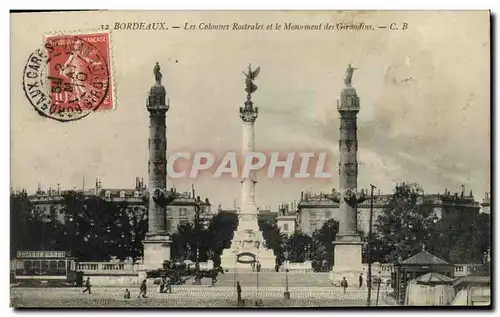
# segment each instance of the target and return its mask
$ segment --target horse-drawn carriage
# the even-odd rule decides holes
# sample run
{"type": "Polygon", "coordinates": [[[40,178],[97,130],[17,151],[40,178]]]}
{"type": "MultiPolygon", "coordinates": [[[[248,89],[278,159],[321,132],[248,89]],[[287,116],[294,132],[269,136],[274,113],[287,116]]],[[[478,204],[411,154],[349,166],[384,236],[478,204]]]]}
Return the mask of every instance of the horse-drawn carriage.
{"type": "MultiPolygon", "coordinates": [[[[180,285],[185,284],[187,280],[194,277],[196,280],[196,267],[194,263],[190,261],[178,262],[164,261],[163,268],[147,272],[147,278],[157,278],[168,277],[172,285],[180,285]]],[[[218,273],[224,274],[223,269],[220,267],[212,268],[214,267],[209,267],[201,266],[199,273],[200,280],[203,278],[212,278],[212,285],[214,285],[217,280],[218,273]]]]}

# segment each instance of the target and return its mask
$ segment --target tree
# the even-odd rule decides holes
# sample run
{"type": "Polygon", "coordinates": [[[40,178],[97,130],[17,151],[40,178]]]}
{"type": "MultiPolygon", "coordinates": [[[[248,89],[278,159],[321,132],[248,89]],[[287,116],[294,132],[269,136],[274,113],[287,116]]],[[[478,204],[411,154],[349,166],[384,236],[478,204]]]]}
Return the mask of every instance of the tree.
{"type": "Polygon", "coordinates": [[[313,239],[309,236],[299,231],[295,231],[288,239],[284,240],[284,244],[283,248],[288,252],[288,260],[291,262],[304,262],[306,259],[306,249],[311,247],[313,244],[313,239]]]}
{"type": "Polygon", "coordinates": [[[11,193],[10,198],[10,230],[11,252],[11,256],[14,257],[19,250],[37,250],[41,248],[43,244],[42,232],[43,222],[43,215],[39,209],[35,209],[29,200],[26,192],[23,191],[19,193],[11,193]]]}
{"type": "Polygon", "coordinates": [[[276,260],[279,265],[283,262],[283,241],[287,235],[281,233],[275,218],[271,221],[261,217],[260,216],[258,220],[259,228],[263,234],[264,239],[266,244],[266,247],[272,250],[276,256],[276,260]]]}
{"type": "Polygon", "coordinates": [[[433,217],[433,210],[430,202],[426,200],[423,190],[419,185],[412,183],[404,183],[397,184],[387,206],[383,209],[382,213],[379,217],[376,225],[378,234],[376,239],[372,239],[373,243],[379,246],[379,251],[383,256],[380,262],[395,262],[400,258],[405,259],[415,254],[421,250],[423,244],[428,244],[432,235],[429,231],[429,222],[433,217]]]}
{"type": "Polygon", "coordinates": [[[224,249],[229,248],[235,231],[238,225],[238,217],[236,213],[224,211],[219,211],[211,220],[208,227],[209,232],[207,241],[210,241],[210,245],[209,249],[213,255],[213,260],[215,265],[220,265],[220,257],[224,249]]]}
{"type": "Polygon", "coordinates": [[[147,209],[141,206],[134,206],[126,209],[127,211],[128,217],[130,220],[131,229],[130,236],[130,246],[129,244],[130,255],[134,260],[143,257],[143,242],[145,238],[147,231],[148,220],[147,209]]]}
{"type": "Polygon", "coordinates": [[[489,214],[481,213],[475,216],[474,223],[474,233],[472,243],[472,249],[476,252],[474,256],[474,261],[477,262],[480,260],[484,263],[484,256],[491,247],[491,218],[489,214]]]}
{"type": "Polygon", "coordinates": [[[171,249],[172,259],[175,261],[181,261],[189,259],[190,260],[195,261],[196,251],[196,234],[194,226],[190,223],[186,223],[178,226],[177,232],[171,235],[172,241],[171,249]]]}
{"type": "Polygon", "coordinates": [[[62,212],[64,213],[63,236],[62,245],[65,249],[73,251],[73,256],[77,257],[80,261],[109,261],[112,256],[122,260],[128,257],[137,255],[136,248],[138,243],[142,243],[142,239],[137,239],[134,226],[136,222],[130,218],[127,205],[106,201],[97,196],[85,197],[81,193],[73,192],[69,192],[64,195],[62,205],[62,212]]]}
{"type": "Polygon", "coordinates": [[[333,250],[334,252],[333,242],[335,241],[337,233],[338,233],[339,225],[338,221],[334,219],[330,219],[323,223],[321,229],[313,231],[313,240],[317,241],[317,244],[313,244],[314,248],[310,251],[314,252],[314,258],[318,259],[325,259],[327,267],[331,268],[333,264],[333,250]]]}
{"type": "Polygon", "coordinates": [[[452,263],[482,263],[484,253],[490,246],[490,217],[486,214],[479,214],[477,209],[468,207],[468,203],[463,197],[456,195],[447,195],[440,198],[445,202],[442,213],[442,218],[437,222],[436,227],[438,231],[434,236],[435,245],[432,251],[438,256],[452,263]]]}

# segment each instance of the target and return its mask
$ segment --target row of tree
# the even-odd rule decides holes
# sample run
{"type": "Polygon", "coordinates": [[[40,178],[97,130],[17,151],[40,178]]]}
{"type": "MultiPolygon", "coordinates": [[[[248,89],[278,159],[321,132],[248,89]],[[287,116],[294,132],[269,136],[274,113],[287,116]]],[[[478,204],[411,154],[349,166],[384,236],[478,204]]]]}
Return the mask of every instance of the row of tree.
{"type": "MultiPolygon", "coordinates": [[[[86,197],[76,192],[68,192],[58,208],[49,205],[47,209],[32,205],[25,193],[11,194],[11,256],[18,250],[68,250],[81,261],[107,261],[113,256],[121,260],[128,258],[138,259],[143,255],[142,245],[147,229],[147,215],[144,208],[131,207],[124,203],[113,203],[97,197],[86,197]]],[[[376,227],[371,237],[361,232],[362,238],[365,242],[363,250],[364,261],[368,260],[368,241],[371,245],[370,258],[371,262],[391,263],[405,259],[421,250],[423,244],[430,253],[453,263],[481,263],[484,254],[490,247],[490,215],[475,212],[457,200],[451,200],[442,207],[442,217],[436,217],[432,202],[426,201],[421,188],[415,184],[402,183],[397,185],[389,202],[376,221],[376,227]]],[[[278,265],[287,259],[293,262],[312,261],[315,270],[329,270],[333,264],[333,242],[338,231],[338,222],[332,218],[310,236],[298,230],[289,237],[280,232],[276,221],[261,218],[259,222],[267,247],[273,250],[277,257],[278,265]]],[[[222,211],[215,215],[207,226],[200,226],[198,240],[195,226],[189,223],[179,227],[176,233],[172,234],[172,259],[179,261],[187,259],[195,261],[198,248],[200,261],[211,259],[218,264],[223,250],[229,247],[238,222],[237,214],[222,211]]]]}

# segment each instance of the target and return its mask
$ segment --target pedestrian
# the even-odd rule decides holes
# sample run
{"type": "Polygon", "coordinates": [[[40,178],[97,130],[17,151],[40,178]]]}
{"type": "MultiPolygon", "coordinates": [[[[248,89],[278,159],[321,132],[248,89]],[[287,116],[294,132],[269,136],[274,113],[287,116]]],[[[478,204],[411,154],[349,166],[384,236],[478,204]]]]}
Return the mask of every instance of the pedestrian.
{"type": "Polygon", "coordinates": [[[172,283],[170,277],[166,276],[165,281],[165,292],[164,290],[165,294],[168,290],[169,293],[172,293],[172,283]]]}
{"type": "Polygon", "coordinates": [[[159,286],[159,293],[164,293],[165,285],[165,280],[164,276],[162,276],[160,277],[159,286]]]}
{"type": "Polygon", "coordinates": [[[348,286],[347,280],[345,278],[344,276],[341,282],[341,286],[343,289],[343,294],[347,293],[346,292],[346,289],[348,286]]]}
{"type": "Polygon", "coordinates": [[[138,296],[139,299],[142,295],[143,298],[146,298],[147,287],[146,283],[146,279],[144,279],[140,286],[140,292],[138,296]]]}
{"type": "Polygon", "coordinates": [[[242,291],[241,286],[239,281],[237,281],[237,293],[238,305],[240,304],[242,299],[241,296],[242,291]]]}
{"type": "Polygon", "coordinates": [[[213,287],[214,287],[216,282],[217,282],[217,271],[213,270],[211,270],[212,286],[213,287]]]}
{"type": "Polygon", "coordinates": [[[124,299],[130,299],[130,293],[129,289],[126,289],[124,295],[124,299]]]}
{"type": "Polygon", "coordinates": [[[363,279],[362,274],[360,274],[359,279],[359,288],[361,288],[363,284],[363,279]]]}
{"type": "Polygon", "coordinates": [[[83,293],[86,293],[88,291],[89,294],[93,294],[91,292],[91,286],[89,277],[87,277],[87,279],[85,283],[85,290],[84,288],[83,293]]]}

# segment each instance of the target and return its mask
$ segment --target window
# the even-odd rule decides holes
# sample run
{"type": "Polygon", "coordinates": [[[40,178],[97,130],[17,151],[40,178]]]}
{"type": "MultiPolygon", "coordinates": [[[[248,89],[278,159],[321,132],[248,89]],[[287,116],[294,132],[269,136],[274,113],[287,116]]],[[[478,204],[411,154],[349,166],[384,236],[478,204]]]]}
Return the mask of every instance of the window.
{"type": "Polygon", "coordinates": [[[179,211],[179,216],[184,216],[182,217],[186,216],[186,214],[187,208],[180,208],[179,211]]]}
{"type": "Polygon", "coordinates": [[[289,229],[289,224],[285,223],[283,226],[283,230],[286,231],[290,230],[289,229]]]}
{"type": "Polygon", "coordinates": [[[316,216],[316,212],[314,211],[310,211],[310,216],[311,218],[315,218],[316,216]]]}
{"type": "Polygon", "coordinates": [[[57,275],[58,271],[57,270],[57,260],[52,260],[50,261],[49,262],[49,266],[47,274],[50,275],[57,275]]]}
{"type": "Polygon", "coordinates": [[[182,219],[184,220],[179,220],[179,226],[185,226],[187,224],[187,220],[182,219]]]}
{"type": "Polygon", "coordinates": [[[331,211],[326,211],[325,214],[325,218],[330,219],[331,217],[331,211]]]}
{"type": "Polygon", "coordinates": [[[463,268],[464,270],[463,266],[455,266],[455,271],[458,272],[463,272],[463,268]]]}
{"type": "Polygon", "coordinates": [[[125,198],[125,191],[120,191],[119,196],[120,194],[120,198],[125,198]]]}
{"type": "Polygon", "coordinates": [[[105,194],[105,198],[110,198],[111,194],[110,191],[106,191],[105,194]]]}
{"type": "Polygon", "coordinates": [[[61,261],[63,260],[57,262],[57,274],[60,275],[65,275],[66,273],[66,265],[65,261],[61,261]]]}
{"type": "Polygon", "coordinates": [[[49,269],[49,261],[45,260],[44,260],[42,261],[41,262],[41,268],[40,273],[45,274],[47,274],[49,269]]]}
{"type": "Polygon", "coordinates": [[[166,230],[169,231],[171,230],[171,221],[172,220],[168,219],[166,221],[166,230]]]}

